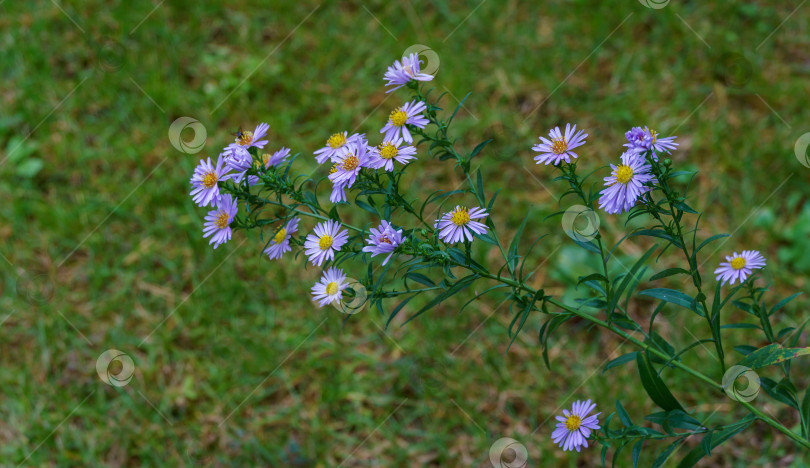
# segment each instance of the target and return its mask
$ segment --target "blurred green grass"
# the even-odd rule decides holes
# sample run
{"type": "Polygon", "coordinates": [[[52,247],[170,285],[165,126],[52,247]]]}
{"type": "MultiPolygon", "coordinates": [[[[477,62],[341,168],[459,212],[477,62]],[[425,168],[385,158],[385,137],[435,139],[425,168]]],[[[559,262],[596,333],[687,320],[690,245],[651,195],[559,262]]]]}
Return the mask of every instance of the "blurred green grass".
{"type": "MultiPolygon", "coordinates": [[[[529,147],[552,126],[572,121],[589,131],[581,165],[592,169],[617,159],[626,128],[642,123],[681,137],[674,164],[701,172],[693,184],[693,206],[705,208],[702,236],[725,231],[735,236],[706,263],[707,272],[727,250],[757,248],[770,260],[766,275],[779,296],[807,289],[808,176],[793,154],[793,143],[808,130],[809,10],[797,2],[675,3],[655,11],[635,2],[563,1],[311,2],[88,2],[0,2],[2,77],[0,124],[0,248],[3,279],[0,372],[0,465],[215,466],[488,466],[488,448],[499,437],[513,437],[528,447],[531,466],[574,466],[599,462],[596,448],[577,456],[560,453],[549,441],[553,415],[576,398],[594,398],[607,415],[619,397],[634,417],[652,410],[629,367],[601,376],[599,365],[632,349],[579,323],[566,327],[551,348],[552,372],[545,369],[537,343],[538,317],[533,318],[507,355],[509,312],[490,299],[459,314],[450,303],[405,326],[382,330],[383,318],[368,310],[344,324],[336,311],[315,309],[305,295],[318,272],[297,262],[267,263],[256,235],[239,233],[231,243],[213,252],[199,234],[204,211],[189,202],[187,181],[200,155],[214,155],[237,127],[269,121],[272,146],[291,146],[304,173],[316,167],[309,155],[335,130],[356,128],[373,135],[403,94],[385,95],[381,78],[386,66],[412,44],[429,44],[442,59],[435,85],[450,107],[471,91],[453,131],[462,147],[495,137],[479,160],[490,190],[502,189],[493,217],[507,240],[528,209],[532,210],[534,235],[551,234],[536,250],[536,284],[569,297],[585,260],[555,220],[541,221],[559,207],[548,190],[559,191],[548,168],[532,166],[529,147]],[[95,358],[111,347],[133,356],[137,374],[126,388],[106,387],[95,374],[95,358]],[[170,122],[183,115],[199,119],[209,131],[205,151],[193,156],[177,152],[166,138],[170,122]],[[17,290],[45,296],[29,300],[17,290]]],[[[804,463],[791,444],[760,425],[717,451],[710,462],[718,466],[804,463]]],[[[739,414],[731,402],[675,380],[678,397],[704,417],[729,418],[739,414]]],[[[423,159],[418,183],[432,189],[450,189],[461,182],[450,166],[423,159]]],[[[702,333],[701,322],[669,312],[661,333],[684,346],[683,327],[702,333]]],[[[784,311],[779,326],[795,325],[806,317],[806,298],[784,311]]],[[[617,240],[624,229],[620,219],[601,216],[604,235],[617,240]]],[[[780,410],[763,395],[756,402],[795,428],[797,416],[780,410]]],[[[620,259],[632,258],[648,246],[624,243],[620,259]]],[[[651,304],[638,303],[632,313],[645,318],[651,304]]],[[[711,355],[699,348],[689,359],[697,364],[711,355]]],[[[809,367],[797,360],[796,376],[809,367]]]]}

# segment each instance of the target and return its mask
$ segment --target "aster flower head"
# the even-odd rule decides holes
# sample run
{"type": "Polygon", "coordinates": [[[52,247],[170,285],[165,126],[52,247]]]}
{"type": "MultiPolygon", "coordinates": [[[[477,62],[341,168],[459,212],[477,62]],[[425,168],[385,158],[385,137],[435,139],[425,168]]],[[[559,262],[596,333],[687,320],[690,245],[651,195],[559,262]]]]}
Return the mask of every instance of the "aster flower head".
{"type": "Polygon", "coordinates": [[[349,136],[347,131],[342,131],[331,135],[327,140],[325,146],[314,153],[318,164],[322,164],[327,160],[331,160],[336,163],[335,159],[348,143],[358,141],[365,141],[365,134],[360,134],[356,133],[349,136]]]}
{"type": "Polygon", "coordinates": [[[537,164],[549,164],[558,165],[562,159],[567,163],[570,163],[570,157],[577,158],[578,154],[572,151],[574,149],[585,144],[585,139],[588,135],[582,130],[577,131],[576,126],[567,122],[564,134],[558,126],[549,131],[549,138],[539,137],[541,143],[533,146],[532,149],[540,154],[534,157],[537,164]]]}
{"type": "Polygon", "coordinates": [[[252,131],[243,131],[240,129],[235,135],[235,143],[229,146],[238,146],[245,149],[252,147],[262,148],[269,142],[266,140],[260,140],[266,136],[269,126],[267,123],[261,123],[252,131]]]}
{"type": "Polygon", "coordinates": [[[384,134],[384,140],[388,141],[400,138],[403,138],[406,143],[413,143],[413,138],[406,125],[411,125],[418,128],[424,128],[430,121],[421,114],[427,109],[426,103],[415,100],[392,111],[390,115],[387,124],[379,131],[384,134]]]}
{"type": "Polygon", "coordinates": [[[344,187],[351,187],[355,181],[360,171],[363,167],[367,167],[370,160],[367,143],[364,141],[355,140],[347,144],[341,151],[336,158],[335,164],[333,167],[334,171],[330,173],[329,178],[335,185],[340,185],[344,187]]]}
{"type": "Polygon", "coordinates": [[[237,200],[233,198],[230,194],[225,194],[220,197],[216,209],[208,212],[203,228],[203,238],[211,237],[209,245],[213,244],[214,250],[220,245],[227,242],[231,239],[232,231],[230,224],[232,223],[237,212],[237,200]]]}
{"type": "Polygon", "coordinates": [[[742,284],[752,273],[756,269],[760,269],[765,266],[766,260],[759,251],[751,250],[745,250],[740,253],[734,252],[733,255],[725,257],[726,261],[721,263],[715,271],[717,281],[721,281],[721,285],[729,284],[734,285],[737,280],[742,284]]]}
{"type": "Polygon", "coordinates": [[[263,251],[268,255],[271,260],[280,259],[285,252],[291,251],[290,242],[291,236],[298,231],[299,217],[293,217],[282,227],[276,232],[268,247],[263,251]]]}
{"type": "Polygon", "coordinates": [[[332,267],[324,272],[319,282],[314,285],[311,290],[313,301],[317,302],[320,307],[333,303],[340,303],[343,291],[348,285],[345,274],[341,268],[332,267]]]}
{"type": "Polygon", "coordinates": [[[644,184],[657,182],[651,172],[651,167],[644,158],[632,153],[624,153],[621,157],[622,163],[618,166],[611,164],[612,171],[610,176],[604,178],[605,188],[600,192],[599,207],[603,209],[610,214],[618,214],[629,210],[633,207],[640,196],[651,189],[644,184]]]}
{"type": "Polygon", "coordinates": [[[325,260],[333,260],[336,252],[347,242],[349,232],[345,229],[341,230],[341,224],[333,220],[328,220],[317,225],[314,229],[314,233],[308,235],[304,244],[305,253],[309,258],[312,264],[316,266],[321,266],[325,260]]]}
{"type": "Polygon", "coordinates": [[[229,175],[231,179],[238,183],[240,182],[244,176],[246,171],[250,168],[253,163],[253,158],[246,148],[236,145],[230,145],[224,149],[220,156],[224,161],[227,168],[235,172],[236,173],[229,175]]]}
{"type": "Polygon", "coordinates": [[[380,225],[376,228],[371,228],[369,238],[366,240],[369,245],[361,249],[365,252],[370,252],[372,257],[381,254],[389,254],[382,263],[383,266],[388,262],[396,248],[401,244],[403,239],[402,235],[403,229],[395,230],[388,221],[382,220],[380,225]]]}
{"type": "Polygon", "coordinates": [[[457,205],[455,209],[442,215],[435,223],[434,227],[439,229],[439,238],[449,244],[460,242],[466,240],[471,242],[473,239],[473,234],[485,234],[488,229],[486,225],[475,220],[484,218],[488,215],[487,211],[479,207],[469,209],[457,205]]]}
{"type": "Polygon", "coordinates": [[[271,154],[266,153],[262,154],[262,161],[266,169],[277,166],[284,162],[289,158],[291,151],[289,148],[283,147],[275,152],[271,154]]]}
{"type": "Polygon", "coordinates": [[[210,156],[206,161],[200,160],[200,164],[195,168],[194,173],[190,181],[191,185],[194,187],[190,194],[197,205],[202,207],[210,205],[214,206],[220,198],[220,193],[218,185],[218,181],[227,179],[228,168],[223,168],[224,161],[221,155],[217,160],[216,166],[212,166],[210,156]]]}
{"type": "Polygon", "coordinates": [[[412,80],[421,81],[431,81],[434,77],[432,75],[421,72],[421,62],[417,53],[413,53],[403,57],[401,61],[395,61],[393,65],[389,66],[383,78],[387,81],[386,86],[395,86],[386,92],[389,93],[407,84],[412,80]]]}
{"type": "Polygon", "coordinates": [[[558,422],[555,429],[552,434],[552,441],[565,451],[574,450],[580,453],[581,447],[588,447],[587,439],[593,431],[600,429],[598,422],[598,417],[600,413],[590,416],[587,415],[596,408],[596,404],[592,403],[588,400],[584,402],[578,400],[573,405],[571,410],[563,410],[563,416],[556,416],[558,422]]]}
{"type": "Polygon", "coordinates": [[[415,155],[417,150],[414,146],[403,146],[403,138],[398,138],[393,140],[387,140],[375,147],[369,148],[370,158],[368,167],[377,169],[383,168],[387,171],[392,172],[394,167],[393,161],[395,160],[399,163],[404,165],[408,164],[411,160],[416,159],[415,155]]]}
{"type": "Polygon", "coordinates": [[[668,154],[679,145],[674,140],[678,137],[674,136],[661,138],[656,131],[645,126],[643,129],[640,127],[634,127],[624,134],[628,142],[624,146],[628,148],[627,152],[636,153],[643,153],[648,151],[652,151],[652,156],[657,162],[658,158],[658,153],[664,152],[668,154]]]}

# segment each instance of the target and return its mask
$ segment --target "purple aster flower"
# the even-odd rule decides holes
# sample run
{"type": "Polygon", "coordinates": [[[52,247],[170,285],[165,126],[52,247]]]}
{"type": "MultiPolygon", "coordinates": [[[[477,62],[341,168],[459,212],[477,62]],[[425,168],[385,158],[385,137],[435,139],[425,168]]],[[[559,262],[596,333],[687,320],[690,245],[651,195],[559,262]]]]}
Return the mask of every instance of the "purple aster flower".
{"type": "Polygon", "coordinates": [[[237,200],[233,198],[229,193],[221,196],[217,204],[216,210],[208,211],[203,228],[203,238],[211,237],[209,244],[213,244],[214,250],[220,245],[227,242],[231,239],[232,230],[230,226],[237,212],[237,200]]]}
{"type": "Polygon", "coordinates": [[[480,234],[485,234],[488,229],[486,225],[473,220],[485,218],[488,214],[484,209],[477,207],[469,210],[465,207],[457,206],[454,210],[446,213],[436,220],[434,227],[440,230],[439,234],[439,238],[449,244],[460,242],[466,240],[471,242],[473,239],[473,233],[480,234]]]}
{"type": "Polygon", "coordinates": [[[384,141],[390,141],[401,137],[408,143],[413,143],[413,138],[406,125],[411,125],[418,128],[424,128],[430,121],[421,114],[427,109],[426,103],[416,100],[407,103],[391,112],[388,122],[379,132],[384,134],[384,141]]]}
{"type": "Polygon", "coordinates": [[[675,136],[660,138],[656,131],[645,126],[643,130],[641,127],[634,127],[624,134],[628,142],[624,146],[628,147],[628,152],[637,153],[643,153],[648,151],[652,151],[652,156],[657,162],[658,158],[657,153],[664,152],[669,153],[679,145],[673,141],[678,137],[675,136]]]}
{"type": "Polygon", "coordinates": [[[421,73],[421,62],[417,53],[402,57],[402,61],[395,61],[393,65],[389,66],[383,78],[387,81],[386,86],[396,86],[385,93],[389,93],[407,84],[412,80],[423,81],[431,81],[434,77],[429,74],[421,73]]]}
{"type": "Polygon", "coordinates": [[[735,251],[732,256],[726,256],[726,262],[722,262],[719,267],[714,271],[717,281],[722,281],[721,286],[728,282],[732,285],[738,280],[742,284],[755,269],[760,269],[765,266],[766,261],[759,251],[750,250],[746,250],[739,254],[735,251]]]}
{"type": "Polygon", "coordinates": [[[340,303],[342,296],[342,292],[348,285],[345,274],[341,268],[332,267],[324,272],[319,282],[312,287],[311,292],[314,301],[321,307],[331,303],[340,303]]]}
{"type": "Polygon", "coordinates": [[[577,153],[573,152],[573,149],[583,145],[587,136],[582,130],[577,131],[575,126],[567,122],[564,135],[558,126],[549,131],[549,139],[540,136],[541,143],[533,146],[532,150],[541,153],[534,157],[537,164],[547,164],[551,163],[556,166],[564,159],[566,163],[570,163],[570,157],[577,158],[577,153]]]}
{"type": "Polygon", "coordinates": [[[220,156],[224,159],[225,164],[228,169],[232,170],[236,173],[231,175],[229,177],[237,183],[240,183],[244,176],[246,171],[250,168],[253,163],[253,159],[247,149],[237,145],[230,145],[224,149],[220,156]]]}
{"type": "Polygon", "coordinates": [[[253,147],[262,148],[267,144],[268,140],[261,140],[261,138],[265,137],[269,128],[268,123],[260,123],[255,129],[254,131],[243,131],[240,129],[236,134],[235,143],[228,146],[237,146],[246,149],[253,147]]]}
{"type": "MultiPolygon", "coordinates": [[[[267,153],[262,154],[261,158],[265,169],[279,165],[289,157],[290,153],[290,149],[282,147],[282,148],[271,155],[267,153]]],[[[252,186],[259,182],[259,176],[248,176],[248,184],[252,186]]],[[[254,161],[253,163],[256,168],[260,167],[259,161],[254,161]]]]}
{"type": "Polygon", "coordinates": [[[365,141],[365,134],[352,134],[351,136],[347,136],[349,132],[343,131],[345,132],[332,134],[328,139],[325,146],[315,152],[316,160],[319,164],[323,164],[328,159],[334,162],[336,157],[347,144],[354,141],[365,141]]]}
{"type": "Polygon", "coordinates": [[[266,153],[262,154],[262,160],[264,164],[265,168],[275,167],[286,161],[286,159],[290,156],[291,150],[285,147],[283,147],[271,155],[266,153]]]}
{"type": "Polygon", "coordinates": [[[611,176],[603,178],[607,186],[600,192],[599,207],[604,209],[608,214],[616,214],[625,212],[632,208],[640,196],[651,189],[643,184],[657,182],[651,172],[651,166],[639,154],[625,153],[621,156],[622,164],[618,166],[611,164],[611,176]]]}
{"type": "Polygon", "coordinates": [[[402,138],[391,140],[387,140],[376,147],[369,148],[371,158],[367,166],[376,169],[383,168],[387,171],[392,172],[394,166],[393,161],[395,160],[403,165],[408,164],[411,160],[416,159],[415,155],[417,150],[414,146],[402,146],[403,142],[402,138]]]}
{"type": "Polygon", "coordinates": [[[580,453],[581,447],[588,447],[587,440],[592,431],[600,429],[597,418],[600,413],[590,416],[587,415],[596,408],[596,404],[591,403],[591,399],[584,402],[578,400],[573,405],[571,411],[563,410],[563,416],[556,416],[558,422],[555,429],[552,434],[552,441],[565,451],[575,450],[580,453]]]}
{"type": "Polygon", "coordinates": [[[367,241],[369,245],[361,249],[365,252],[370,252],[372,257],[381,254],[389,254],[382,263],[383,266],[388,262],[397,246],[402,243],[402,229],[395,230],[388,221],[382,220],[378,228],[371,228],[369,237],[367,241]]]}
{"type": "Polygon", "coordinates": [[[328,220],[317,225],[314,229],[314,233],[307,236],[304,247],[305,253],[309,258],[313,265],[319,266],[326,260],[334,260],[334,252],[339,251],[342,246],[347,242],[348,236],[347,230],[340,230],[341,224],[333,220],[328,220]]]}
{"type": "Polygon", "coordinates": [[[368,152],[368,147],[365,141],[354,140],[346,145],[337,156],[333,168],[334,171],[330,173],[329,178],[335,186],[351,187],[355,181],[361,169],[368,166],[370,159],[368,152]]]}
{"type": "Polygon", "coordinates": [[[291,251],[290,240],[293,234],[297,232],[299,219],[298,217],[293,217],[288,221],[286,225],[282,227],[277,231],[269,245],[264,251],[271,260],[280,259],[285,252],[291,251]]]}
{"type": "Polygon", "coordinates": [[[189,193],[193,196],[193,201],[202,207],[209,205],[214,206],[220,198],[220,193],[218,185],[218,181],[227,179],[228,168],[223,168],[223,159],[220,155],[217,160],[216,167],[212,166],[210,156],[206,161],[200,160],[200,164],[196,167],[190,182],[194,189],[189,193]]]}

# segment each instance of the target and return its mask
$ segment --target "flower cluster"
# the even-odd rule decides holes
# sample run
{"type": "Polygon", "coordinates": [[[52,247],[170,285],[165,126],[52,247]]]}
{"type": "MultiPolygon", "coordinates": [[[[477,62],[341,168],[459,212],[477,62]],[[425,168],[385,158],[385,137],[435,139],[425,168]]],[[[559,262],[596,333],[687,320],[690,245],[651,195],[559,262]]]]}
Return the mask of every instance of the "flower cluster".
{"type": "MultiPolygon", "coordinates": [[[[311,289],[311,300],[320,307],[342,304],[344,294],[352,294],[354,282],[339,265],[359,256],[369,266],[365,286],[373,285],[372,299],[378,300],[408,294],[397,310],[422,291],[443,290],[433,306],[479,279],[501,282],[486,292],[509,286],[509,297],[523,314],[511,323],[521,328],[529,312],[536,310],[552,315],[540,331],[541,341],[547,342],[550,330],[571,317],[580,317],[629,339],[626,332],[616,329],[613,324],[633,322],[637,326],[623,330],[642,330],[626,312],[628,299],[620,301],[622,292],[630,279],[612,278],[608,262],[614,250],[606,250],[598,231],[594,241],[576,241],[579,245],[601,256],[603,271],[581,278],[579,284],[589,285],[598,295],[573,308],[527,283],[522,270],[530,251],[524,254],[519,241],[526,224],[525,220],[508,249],[499,239],[490,215],[496,197],[485,197],[480,170],[474,183],[468,164],[487,141],[465,156],[458,152],[446,132],[450,122],[437,118],[438,106],[422,94],[420,82],[430,82],[434,77],[422,72],[418,54],[412,54],[394,62],[383,75],[390,92],[407,86],[415,95],[391,111],[387,120],[369,140],[365,133],[336,132],[327,138],[324,146],[313,152],[319,176],[301,175],[287,177],[295,160],[287,147],[267,151],[269,124],[261,123],[251,131],[239,130],[213,163],[211,158],[200,160],[190,180],[192,201],[201,207],[214,207],[204,218],[203,235],[215,249],[231,239],[233,230],[257,228],[270,235],[263,251],[270,260],[279,260],[294,250],[322,273],[311,289]],[[454,158],[470,186],[469,190],[455,190],[429,196],[420,209],[399,191],[400,177],[411,167],[424,167],[432,162],[418,155],[420,145],[426,143],[428,155],[442,159],[454,158]],[[474,260],[471,244],[476,238],[498,247],[506,262],[496,274],[474,260]],[[434,218],[424,219],[425,206],[464,191],[475,195],[478,207],[458,205],[434,218]],[[356,206],[375,215],[373,221],[343,222],[339,211],[353,199],[356,206]],[[382,278],[389,271],[404,271],[405,291],[385,290],[382,278]],[[583,307],[605,308],[606,321],[579,310],[583,307]],[[315,193],[326,180],[331,184],[328,206],[321,205],[327,193],[315,193]],[[442,281],[435,281],[421,272],[443,270],[442,281]],[[408,287],[410,279],[430,287],[419,289],[408,287]],[[372,264],[387,267],[375,278],[372,264]],[[456,277],[456,269],[469,269],[468,276],[456,277]],[[434,135],[425,130],[430,123],[437,129],[434,135]],[[562,312],[547,312],[548,305],[560,308],[562,312]],[[302,188],[309,182],[315,187],[310,193],[302,188]],[[277,215],[273,220],[262,214],[271,211],[277,215]],[[245,203],[240,216],[239,202],[245,203]],[[412,215],[416,221],[403,220],[412,215]]],[[[700,247],[686,245],[681,217],[686,213],[698,214],[686,204],[686,197],[668,186],[682,171],[671,172],[669,155],[679,147],[676,136],[663,137],[648,127],[634,127],[626,132],[622,152],[597,190],[589,190],[575,170],[589,135],[575,125],[555,126],[533,146],[534,161],[560,170],[570,189],[565,193],[579,196],[589,209],[600,209],[611,216],[627,213],[630,219],[647,214],[655,227],[634,232],[665,240],[684,253],[689,268],[671,268],[649,279],[654,280],[681,273],[689,274],[697,291],[687,301],[660,287],[640,292],[668,303],[679,297],[678,305],[689,308],[708,320],[722,369],[726,369],[720,341],[719,309],[709,312],[696,258],[697,250],[722,235],[709,237],[700,247]]],[[[587,449],[589,439],[600,442],[611,437],[609,416],[600,428],[595,402],[577,401],[559,417],[550,439],[565,451],[587,449]]],[[[752,298],[761,291],[753,286],[754,271],[765,267],[767,261],[758,251],[746,250],[729,255],[714,271],[718,298],[724,285],[749,284],[752,298]]],[[[646,342],[633,341],[644,350],[637,353],[639,369],[649,364],[649,374],[655,375],[648,354],[668,361],[673,367],[688,370],[683,363],[646,342]]],[[[771,333],[766,314],[760,316],[763,331],[771,333]]],[[[757,300],[750,310],[760,314],[757,300]]],[[[730,291],[728,299],[741,287],[730,291]]]]}

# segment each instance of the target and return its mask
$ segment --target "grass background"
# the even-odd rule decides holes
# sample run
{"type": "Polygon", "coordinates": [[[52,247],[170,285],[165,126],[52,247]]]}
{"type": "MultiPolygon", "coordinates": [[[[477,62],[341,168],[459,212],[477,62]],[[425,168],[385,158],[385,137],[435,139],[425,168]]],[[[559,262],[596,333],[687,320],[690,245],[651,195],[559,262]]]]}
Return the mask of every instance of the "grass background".
{"type": "MultiPolygon", "coordinates": [[[[316,168],[310,155],[335,130],[356,128],[373,136],[404,94],[385,95],[381,78],[386,67],[412,44],[430,45],[442,62],[434,84],[452,107],[471,90],[452,132],[462,148],[495,138],[479,159],[489,190],[502,189],[492,217],[508,240],[528,209],[533,211],[532,235],[550,234],[536,249],[534,282],[555,294],[572,297],[577,275],[588,272],[586,257],[564,234],[557,219],[542,221],[558,208],[550,169],[532,165],[530,146],[552,126],[574,121],[590,133],[580,166],[593,169],[618,158],[625,129],[641,123],[681,137],[675,165],[701,171],[693,186],[692,205],[705,209],[702,238],[723,231],[735,236],[707,259],[704,275],[730,250],[757,248],[770,260],[764,277],[773,282],[773,298],[808,289],[810,217],[808,169],[798,163],[792,146],[808,127],[809,7],[801,2],[676,2],[653,10],[636,1],[245,2],[105,2],[0,2],[0,202],[0,293],[0,466],[489,466],[488,449],[500,437],[514,437],[527,447],[531,466],[589,466],[598,461],[598,448],[579,455],[561,453],[549,440],[554,415],[577,398],[593,398],[606,416],[620,397],[636,421],[653,409],[629,366],[601,374],[600,365],[633,348],[575,321],[560,330],[551,350],[552,371],[545,370],[537,343],[538,317],[533,317],[507,355],[509,312],[495,300],[482,300],[459,315],[454,301],[407,325],[382,330],[383,317],[367,310],[344,325],[337,311],[314,309],[306,294],[319,272],[298,262],[270,263],[261,254],[256,233],[237,233],[229,244],[213,252],[199,234],[204,211],[190,202],[188,180],[199,156],[214,156],[236,128],[269,121],[272,146],[286,145],[299,153],[302,172],[316,168]],[[95,373],[96,357],[111,347],[131,355],[137,368],[132,383],[120,389],[103,384],[95,373]],[[177,152],[166,137],[170,123],[182,115],[200,119],[209,133],[204,151],[196,156],[177,152]]],[[[804,466],[807,461],[789,441],[759,423],[715,452],[705,466],[804,466]]],[[[743,415],[732,402],[665,373],[679,399],[713,424],[743,415]]],[[[450,189],[461,182],[451,166],[422,158],[414,190],[450,189]]],[[[662,334],[680,346],[705,335],[701,321],[672,311],[660,320],[662,334]]],[[[806,317],[807,298],[800,298],[777,317],[777,329],[799,323],[806,317]]],[[[795,430],[799,419],[763,394],[754,402],[795,430]]],[[[603,235],[615,241],[624,234],[623,218],[601,216],[603,235]]],[[[648,246],[626,241],[618,259],[630,262],[648,246]]],[[[749,333],[728,333],[727,342],[764,344],[749,333]]],[[[631,306],[636,317],[648,317],[653,304],[640,301],[631,306]]],[[[712,355],[699,347],[686,360],[698,366],[712,355]]],[[[651,444],[641,457],[647,465],[663,444],[651,444]]],[[[652,268],[656,272],[680,260],[668,256],[652,268]]],[[[798,360],[794,375],[807,374],[808,365],[798,360]]],[[[619,456],[619,466],[629,464],[629,451],[619,456]]],[[[494,265],[496,253],[480,253],[494,265]]],[[[730,311],[726,321],[745,318],[730,311]]]]}

